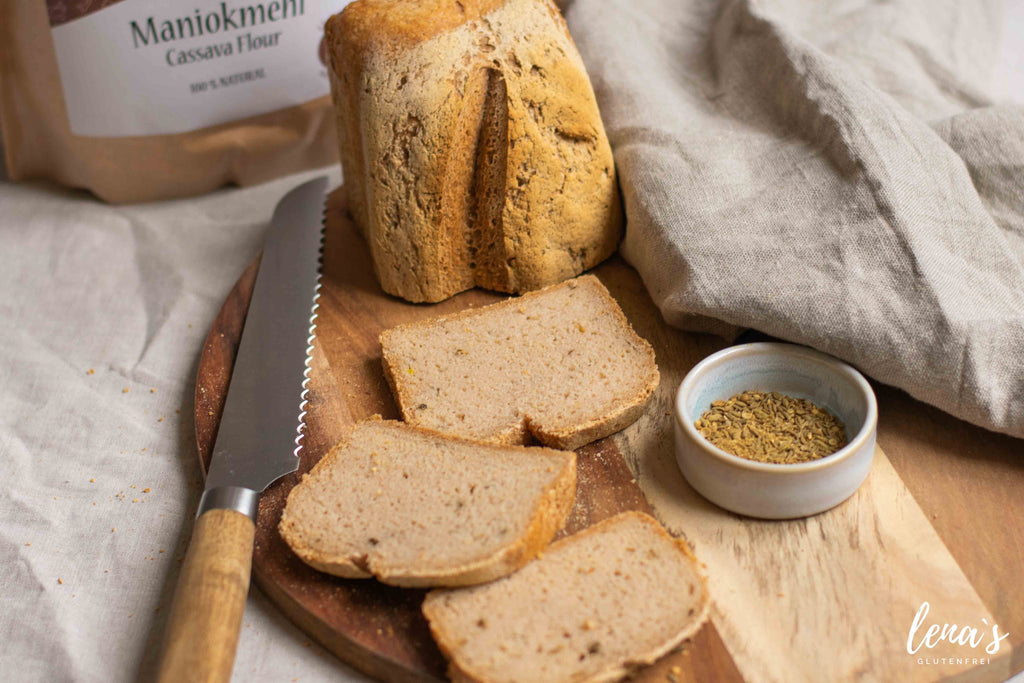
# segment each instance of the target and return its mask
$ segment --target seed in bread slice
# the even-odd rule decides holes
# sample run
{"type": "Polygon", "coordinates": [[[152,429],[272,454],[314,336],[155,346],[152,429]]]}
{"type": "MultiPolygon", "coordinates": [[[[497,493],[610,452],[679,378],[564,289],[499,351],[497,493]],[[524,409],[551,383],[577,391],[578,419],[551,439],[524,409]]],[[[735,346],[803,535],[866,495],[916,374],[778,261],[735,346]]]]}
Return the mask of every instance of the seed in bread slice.
{"type": "Polygon", "coordinates": [[[347,578],[375,577],[382,582],[400,586],[463,586],[489,581],[515,571],[539,553],[562,526],[575,500],[576,464],[574,453],[542,448],[496,446],[455,439],[397,422],[375,419],[356,424],[289,494],[279,527],[282,537],[302,560],[321,571],[347,578]]]}
{"type": "Polygon", "coordinates": [[[541,557],[514,574],[489,584],[459,589],[436,590],[429,593],[422,608],[436,642],[449,661],[450,680],[495,683],[611,681],[620,679],[639,666],[650,664],[697,631],[707,618],[708,592],[696,559],[684,541],[674,539],[652,518],[639,512],[626,512],[552,544],[541,557]]]}
{"type": "Polygon", "coordinates": [[[407,422],[465,438],[507,444],[529,443],[532,438],[547,446],[571,450],[622,429],[638,419],[660,378],[651,346],[634,332],[621,309],[596,276],[588,275],[489,306],[401,326],[382,332],[381,339],[384,371],[407,422]]]}

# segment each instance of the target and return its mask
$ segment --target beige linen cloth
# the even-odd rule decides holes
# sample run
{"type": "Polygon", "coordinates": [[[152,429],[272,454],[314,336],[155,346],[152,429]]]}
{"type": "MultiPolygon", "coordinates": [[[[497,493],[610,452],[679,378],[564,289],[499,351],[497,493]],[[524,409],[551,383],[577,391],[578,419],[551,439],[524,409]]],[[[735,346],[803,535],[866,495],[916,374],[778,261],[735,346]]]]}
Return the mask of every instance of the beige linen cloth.
{"type": "MultiPolygon", "coordinates": [[[[310,173],[243,190],[224,190],[201,198],[112,208],[86,195],[37,185],[0,184],[0,682],[152,681],[159,647],[201,487],[192,416],[192,395],[199,352],[212,320],[238,275],[255,255],[276,201],[310,173]]],[[[365,681],[291,624],[256,588],[250,592],[234,672],[234,681],[365,681]]],[[[332,187],[338,183],[338,171],[330,171],[332,187]]]]}
{"type": "MultiPolygon", "coordinates": [[[[1024,437],[1024,107],[998,101],[1004,9],[1000,2],[948,0],[801,2],[793,0],[574,0],[566,16],[592,78],[617,163],[629,221],[622,252],[637,269],[668,323],[729,336],[744,327],[817,348],[853,363],[869,375],[977,425],[1024,437]]],[[[1004,38],[1020,42],[1019,23],[1004,38]]]]}

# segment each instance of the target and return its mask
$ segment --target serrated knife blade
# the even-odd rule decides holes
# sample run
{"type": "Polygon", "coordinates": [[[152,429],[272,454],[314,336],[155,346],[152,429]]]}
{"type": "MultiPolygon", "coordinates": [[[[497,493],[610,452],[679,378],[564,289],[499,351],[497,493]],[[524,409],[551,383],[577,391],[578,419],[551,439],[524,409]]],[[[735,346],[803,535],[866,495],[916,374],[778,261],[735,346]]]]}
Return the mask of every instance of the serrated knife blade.
{"type": "Polygon", "coordinates": [[[267,233],[203,493],[190,545],[183,563],[166,632],[157,680],[165,682],[230,680],[249,583],[259,495],[280,476],[297,470],[303,432],[310,359],[314,342],[327,179],[321,176],[290,191],[277,205],[267,233]]]}
{"type": "Polygon", "coordinates": [[[296,470],[298,450],[301,446],[308,368],[315,330],[322,234],[322,223],[326,178],[318,178],[293,189],[277,204],[266,239],[212,455],[207,481],[205,498],[218,488],[237,487],[259,492],[282,475],[296,470]]]}

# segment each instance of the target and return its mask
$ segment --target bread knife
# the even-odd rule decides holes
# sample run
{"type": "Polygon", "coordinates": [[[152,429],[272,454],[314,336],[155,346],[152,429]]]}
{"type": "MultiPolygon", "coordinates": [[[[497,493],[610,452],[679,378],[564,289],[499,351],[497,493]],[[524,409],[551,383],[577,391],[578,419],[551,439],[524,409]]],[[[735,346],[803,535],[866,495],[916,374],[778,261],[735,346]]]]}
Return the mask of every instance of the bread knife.
{"type": "Polygon", "coordinates": [[[326,177],[319,177],[291,190],[276,206],[266,238],[218,430],[190,544],[179,577],[160,660],[158,680],[165,683],[230,681],[249,584],[259,496],[276,479],[297,469],[303,434],[310,360],[313,347],[321,261],[326,177]]]}

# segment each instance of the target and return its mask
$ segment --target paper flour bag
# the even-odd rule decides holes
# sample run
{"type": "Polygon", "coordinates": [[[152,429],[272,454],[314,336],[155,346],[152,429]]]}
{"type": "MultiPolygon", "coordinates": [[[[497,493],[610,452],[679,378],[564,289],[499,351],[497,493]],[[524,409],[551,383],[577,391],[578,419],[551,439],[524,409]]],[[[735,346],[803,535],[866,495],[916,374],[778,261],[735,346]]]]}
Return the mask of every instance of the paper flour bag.
{"type": "Polygon", "coordinates": [[[0,3],[0,115],[8,172],[13,180],[47,178],[71,187],[86,188],[109,202],[134,202],[199,194],[229,183],[248,185],[308,168],[336,163],[337,146],[326,68],[320,58],[319,49],[324,21],[348,3],[344,0],[198,0],[176,4],[161,0],[21,0],[0,3]]]}

